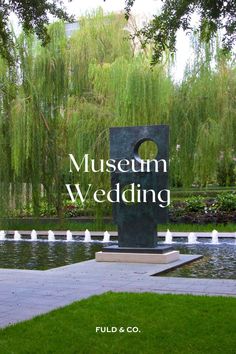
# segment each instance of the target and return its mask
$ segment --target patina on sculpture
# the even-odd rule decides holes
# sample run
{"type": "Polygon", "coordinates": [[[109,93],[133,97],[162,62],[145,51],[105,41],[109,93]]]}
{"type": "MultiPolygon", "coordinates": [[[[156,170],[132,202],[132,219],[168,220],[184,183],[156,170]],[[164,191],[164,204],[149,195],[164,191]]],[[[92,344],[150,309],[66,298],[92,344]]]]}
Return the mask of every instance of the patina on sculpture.
{"type": "MultiPolygon", "coordinates": [[[[153,200],[148,200],[144,203],[139,203],[127,204],[123,202],[113,204],[113,217],[115,222],[118,226],[118,247],[104,247],[103,251],[108,252],[150,252],[163,253],[172,249],[167,246],[161,246],[157,247],[157,224],[167,222],[168,216],[167,208],[162,208],[159,204],[151,202],[153,200]]],[[[121,159],[136,159],[137,171],[141,161],[139,154],[139,147],[146,141],[152,141],[157,145],[158,151],[156,159],[162,159],[166,161],[168,166],[169,138],[169,127],[166,125],[157,125],[153,126],[146,126],[124,127],[110,128],[110,158],[115,160],[117,164],[121,159]]],[[[168,169],[164,172],[156,172],[154,167],[149,171],[135,172],[131,170],[124,172],[111,172],[111,181],[112,187],[119,183],[124,188],[132,183],[141,185],[141,189],[151,189],[158,193],[162,190],[167,190],[168,186],[168,169]]]]}

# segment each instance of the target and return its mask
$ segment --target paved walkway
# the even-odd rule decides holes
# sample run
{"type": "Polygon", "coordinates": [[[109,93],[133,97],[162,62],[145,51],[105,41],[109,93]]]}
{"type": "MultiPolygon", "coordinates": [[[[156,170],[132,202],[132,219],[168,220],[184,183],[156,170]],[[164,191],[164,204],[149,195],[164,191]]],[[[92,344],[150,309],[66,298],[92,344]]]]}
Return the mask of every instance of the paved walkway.
{"type": "Polygon", "coordinates": [[[195,257],[190,255],[181,255],[180,260],[167,265],[115,263],[96,263],[95,260],[87,261],[45,271],[27,270],[0,269],[0,326],[3,327],[13,323],[29,319],[35,316],[69,304],[77,300],[97,294],[101,294],[107,291],[151,292],[162,293],[176,293],[200,295],[200,294],[209,295],[236,296],[236,280],[203,279],[164,277],[151,276],[170,267],[171,267],[191,261],[195,257]]]}

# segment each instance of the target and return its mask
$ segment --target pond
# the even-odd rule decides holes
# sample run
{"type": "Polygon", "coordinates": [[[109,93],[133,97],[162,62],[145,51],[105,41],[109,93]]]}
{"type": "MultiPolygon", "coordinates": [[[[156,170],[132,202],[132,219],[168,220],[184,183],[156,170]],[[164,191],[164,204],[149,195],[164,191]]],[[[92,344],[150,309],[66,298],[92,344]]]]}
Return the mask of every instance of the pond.
{"type": "MultiPolygon", "coordinates": [[[[9,240],[5,241],[0,241],[0,268],[31,269],[43,270],[71,264],[95,258],[95,252],[100,251],[105,244],[99,241],[95,241],[88,243],[80,241],[67,242],[65,241],[59,241],[49,242],[44,240],[33,242],[29,240],[18,241],[9,240]]],[[[176,269],[164,274],[164,276],[185,277],[212,278],[236,279],[236,246],[233,240],[225,239],[221,239],[220,244],[215,245],[211,244],[206,239],[197,244],[188,244],[180,241],[172,244],[173,248],[184,254],[199,254],[204,255],[202,259],[176,269]]]]}
{"type": "Polygon", "coordinates": [[[217,245],[210,244],[209,241],[201,241],[201,242],[197,244],[192,244],[177,243],[177,242],[172,245],[174,249],[179,250],[183,254],[199,254],[203,255],[203,258],[163,274],[163,276],[181,277],[202,278],[207,278],[236,279],[236,245],[232,239],[232,241],[228,240],[224,242],[223,240],[217,245]]]}
{"type": "Polygon", "coordinates": [[[88,260],[95,258],[95,252],[100,251],[104,244],[95,242],[87,243],[76,241],[72,242],[60,241],[51,242],[45,241],[40,241],[34,242],[23,240],[25,241],[0,241],[0,268],[30,269],[45,270],[88,260]]]}

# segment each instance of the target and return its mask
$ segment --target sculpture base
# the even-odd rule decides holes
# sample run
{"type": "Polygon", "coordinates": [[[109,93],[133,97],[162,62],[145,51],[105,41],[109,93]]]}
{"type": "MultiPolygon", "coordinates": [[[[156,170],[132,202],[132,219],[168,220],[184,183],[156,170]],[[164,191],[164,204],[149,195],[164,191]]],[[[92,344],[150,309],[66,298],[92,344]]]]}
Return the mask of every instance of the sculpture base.
{"type": "Polygon", "coordinates": [[[157,246],[153,248],[145,248],[141,247],[137,248],[133,247],[121,247],[114,245],[116,246],[110,246],[104,247],[102,248],[102,252],[106,252],[125,253],[140,253],[163,254],[168,252],[173,251],[173,248],[170,246],[163,245],[157,246]]]}
{"type": "Polygon", "coordinates": [[[111,252],[107,251],[103,252],[102,251],[98,252],[96,252],[95,258],[97,262],[110,262],[131,263],[136,263],[165,264],[173,262],[179,260],[180,255],[178,251],[172,251],[160,254],[161,253],[147,253],[139,252],[136,248],[136,253],[132,252],[111,252]]]}

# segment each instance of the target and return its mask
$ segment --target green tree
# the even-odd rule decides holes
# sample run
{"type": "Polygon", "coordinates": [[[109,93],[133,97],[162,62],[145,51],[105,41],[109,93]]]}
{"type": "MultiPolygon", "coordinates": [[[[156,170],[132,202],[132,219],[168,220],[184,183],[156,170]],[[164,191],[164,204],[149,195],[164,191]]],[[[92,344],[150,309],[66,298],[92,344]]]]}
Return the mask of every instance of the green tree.
{"type": "Polygon", "coordinates": [[[66,21],[72,21],[73,17],[69,16],[62,5],[62,1],[58,0],[39,0],[41,1],[33,0],[10,0],[8,1],[4,0],[0,2],[0,55],[10,61],[12,60],[13,42],[13,36],[8,23],[9,17],[12,12],[17,15],[19,22],[22,26],[23,30],[27,32],[32,32],[36,33],[39,39],[41,39],[43,44],[45,44],[49,41],[49,37],[46,26],[49,22],[49,16],[51,15],[57,18],[62,19],[66,21]]]}
{"type": "MultiPolygon", "coordinates": [[[[153,43],[153,62],[154,64],[160,60],[164,51],[167,49],[172,53],[174,53],[176,48],[176,34],[178,29],[182,29],[187,32],[191,32],[195,29],[191,26],[191,21],[193,13],[197,13],[200,19],[198,28],[197,29],[200,34],[200,38],[207,42],[215,35],[219,29],[223,29],[223,50],[226,52],[231,50],[236,40],[236,0],[162,0],[163,4],[160,15],[154,15],[154,16],[151,22],[135,34],[142,39],[143,46],[145,46],[149,43],[153,43]]],[[[128,18],[135,0],[126,0],[126,5],[125,9],[127,18],[128,18]]]]}

